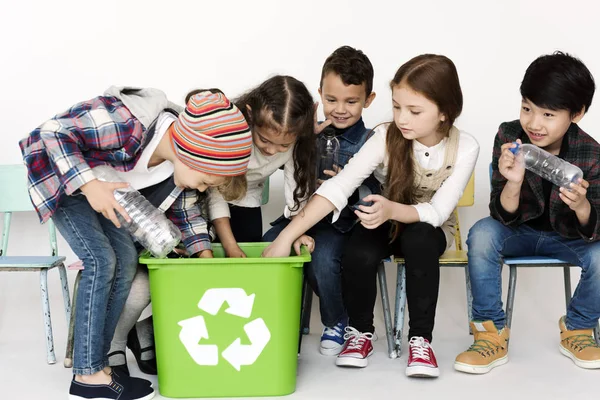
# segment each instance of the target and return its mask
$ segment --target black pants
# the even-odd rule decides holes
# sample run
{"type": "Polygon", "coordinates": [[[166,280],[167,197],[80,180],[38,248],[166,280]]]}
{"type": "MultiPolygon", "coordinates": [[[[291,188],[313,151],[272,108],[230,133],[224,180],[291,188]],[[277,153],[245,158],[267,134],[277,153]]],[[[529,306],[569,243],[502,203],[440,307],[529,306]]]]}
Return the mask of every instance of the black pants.
{"type": "Polygon", "coordinates": [[[393,243],[389,243],[390,224],[386,223],[373,230],[366,229],[361,224],[355,227],[346,245],[342,261],[343,295],[349,318],[349,324],[361,332],[374,332],[373,314],[377,293],[377,268],[382,259],[391,255],[404,258],[406,263],[406,288],[409,316],[409,337],[421,336],[431,341],[438,295],[440,275],[439,270],[439,256],[445,251],[446,245],[445,235],[441,228],[435,228],[430,224],[420,222],[406,225],[393,243]]]}
{"type": "Polygon", "coordinates": [[[261,207],[250,208],[246,207],[241,207],[233,205],[229,205],[230,213],[230,223],[233,234],[237,242],[243,243],[248,242],[262,242],[262,216],[261,207]]]}

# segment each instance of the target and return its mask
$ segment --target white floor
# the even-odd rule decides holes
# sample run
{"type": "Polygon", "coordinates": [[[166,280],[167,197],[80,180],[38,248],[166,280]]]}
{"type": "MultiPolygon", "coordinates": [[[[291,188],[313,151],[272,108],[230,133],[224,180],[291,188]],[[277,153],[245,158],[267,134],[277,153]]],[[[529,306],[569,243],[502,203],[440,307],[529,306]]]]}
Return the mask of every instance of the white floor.
{"type": "MultiPolygon", "coordinates": [[[[460,271],[444,271],[435,331],[434,346],[441,370],[440,378],[433,380],[408,379],[404,374],[406,352],[397,360],[387,359],[382,317],[377,304],[376,325],[381,337],[375,344],[376,352],[370,359],[370,364],[366,369],[356,370],[335,368],[334,358],[322,357],[317,350],[320,327],[316,301],[313,317],[311,334],[305,338],[299,361],[297,391],[286,398],[291,400],[310,399],[356,399],[443,398],[448,399],[483,398],[487,399],[562,398],[596,394],[595,383],[600,377],[600,370],[590,371],[580,369],[558,352],[558,335],[557,321],[564,309],[561,287],[561,270],[555,269],[542,272],[525,271],[519,274],[520,284],[516,305],[509,363],[483,376],[473,376],[456,372],[452,368],[454,357],[471,343],[472,338],[468,335],[463,295],[458,295],[463,280],[460,271]],[[539,273],[551,274],[552,287],[537,285],[539,273]]],[[[0,274],[0,399],[38,399],[51,400],[66,399],[71,373],[62,366],[65,344],[66,326],[57,274],[52,270],[50,288],[57,364],[47,366],[36,273],[0,274]]],[[[141,375],[131,357],[129,361],[134,375],[141,375]]],[[[388,268],[388,279],[393,279],[393,268],[388,268]]]]}

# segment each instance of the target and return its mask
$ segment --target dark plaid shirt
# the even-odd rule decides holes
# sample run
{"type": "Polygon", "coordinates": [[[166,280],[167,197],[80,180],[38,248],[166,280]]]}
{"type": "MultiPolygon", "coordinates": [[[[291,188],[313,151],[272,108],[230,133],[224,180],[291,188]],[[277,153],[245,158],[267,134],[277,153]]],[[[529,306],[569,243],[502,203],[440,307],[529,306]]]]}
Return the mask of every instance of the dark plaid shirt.
{"type": "Polygon", "coordinates": [[[600,218],[597,218],[600,210],[600,144],[575,124],[571,124],[566,134],[568,147],[564,155],[565,160],[579,167],[583,172],[583,178],[591,184],[587,190],[587,196],[592,208],[590,219],[594,224],[593,228],[589,227],[583,228],[579,223],[575,213],[559,197],[559,189],[556,185],[552,187],[549,204],[545,202],[541,177],[529,171],[525,171],[525,179],[521,188],[519,210],[508,219],[506,212],[502,213],[499,198],[507,181],[500,173],[498,169],[498,162],[503,144],[521,139],[522,143],[530,143],[518,120],[501,124],[494,142],[492,165],[492,187],[489,207],[491,216],[506,225],[516,226],[539,217],[543,214],[545,207],[549,207],[550,224],[555,231],[564,237],[574,239],[581,238],[590,242],[600,240],[600,218]],[[586,231],[590,231],[591,235],[586,235],[586,231]]]}

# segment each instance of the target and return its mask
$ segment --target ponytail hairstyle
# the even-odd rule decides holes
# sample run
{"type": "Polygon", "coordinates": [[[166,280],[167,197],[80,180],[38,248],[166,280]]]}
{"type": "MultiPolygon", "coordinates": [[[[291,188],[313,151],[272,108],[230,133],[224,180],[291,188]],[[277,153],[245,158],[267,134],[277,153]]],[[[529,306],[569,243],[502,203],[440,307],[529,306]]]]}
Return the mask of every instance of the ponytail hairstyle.
{"type": "MultiPolygon", "coordinates": [[[[463,98],[457,71],[453,62],[448,58],[442,55],[424,54],[413,58],[401,66],[390,83],[390,88],[393,89],[401,85],[406,85],[437,105],[439,112],[446,117],[444,121],[440,121],[438,131],[448,136],[454,122],[462,110],[463,98]]],[[[393,121],[389,126],[387,131],[386,146],[389,158],[389,162],[386,183],[386,196],[389,200],[405,204],[414,204],[414,186],[413,141],[404,138],[401,132],[393,121]]],[[[396,238],[398,233],[399,223],[393,222],[392,241],[396,238]]]]}
{"type": "Polygon", "coordinates": [[[291,211],[298,211],[301,201],[309,196],[316,190],[316,136],[314,132],[314,105],[312,96],[304,84],[291,76],[275,75],[256,87],[233,101],[246,118],[251,130],[258,128],[272,129],[282,135],[294,135],[296,139],[293,150],[294,176],[296,187],[293,194],[294,206],[291,211]]]}

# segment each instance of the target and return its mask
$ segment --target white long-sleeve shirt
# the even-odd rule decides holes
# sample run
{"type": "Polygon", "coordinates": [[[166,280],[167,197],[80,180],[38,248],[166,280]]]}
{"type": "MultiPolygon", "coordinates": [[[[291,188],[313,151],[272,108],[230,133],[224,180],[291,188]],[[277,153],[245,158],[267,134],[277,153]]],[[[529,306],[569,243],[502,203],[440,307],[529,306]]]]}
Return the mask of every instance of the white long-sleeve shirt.
{"type": "MultiPolygon", "coordinates": [[[[340,212],[347,204],[348,198],[372,172],[377,180],[384,185],[386,180],[389,157],[386,146],[387,131],[389,124],[384,124],[376,128],[372,136],[338,175],[324,182],[315,193],[332,202],[336,208],[334,212],[333,221],[337,220],[340,212]]],[[[457,204],[466,186],[475,167],[479,152],[479,144],[473,136],[461,130],[460,132],[458,152],[454,168],[452,173],[434,195],[430,202],[411,205],[417,209],[420,221],[428,223],[435,227],[440,227],[447,221],[457,204]]],[[[413,142],[413,150],[415,158],[424,169],[438,169],[442,167],[445,156],[447,137],[435,146],[428,147],[415,140],[413,142]]]]}
{"type": "MultiPolygon", "coordinates": [[[[229,203],[233,205],[252,208],[261,206],[263,189],[265,181],[282,166],[284,166],[284,193],[286,205],[292,208],[294,204],[293,197],[293,192],[296,186],[294,179],[294,163],[293,158],[294,146],[291,146],[286,152],[278,153],[272,156],[264,156],[257,147],[253,143],[253,146],[246,176],[247,180],[247,192],[244,198],[229,203]]],[[[217,189],[211,188],[209,191],[209,216],[211,221],[219,218],[230,217],[229,206],[217,189]]]]}

